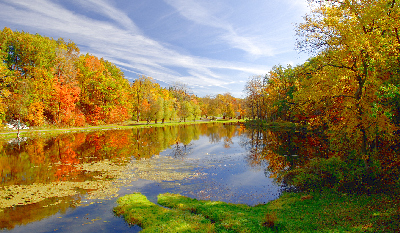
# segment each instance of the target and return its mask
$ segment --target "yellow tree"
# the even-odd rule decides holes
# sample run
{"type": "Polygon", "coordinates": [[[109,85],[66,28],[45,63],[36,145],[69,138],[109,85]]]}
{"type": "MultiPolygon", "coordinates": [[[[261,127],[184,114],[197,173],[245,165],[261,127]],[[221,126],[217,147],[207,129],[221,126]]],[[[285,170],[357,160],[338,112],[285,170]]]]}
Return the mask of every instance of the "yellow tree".
{"type": "Polygon", "coordinates": [[[221,115],[221,111],[219,107],[220,105],[218,100],[216,97],[212,97],[210,96],[205,98],[206,107],[205,108],[206,117],[210,116],[213,117],[217,117],[220,113],[221,115]]]}
{"type": "Polygon", "coordinates": [[[106,123],[120,122],[127,119],[130,108],[129,103],[127,100],[130,90],[130,86],[128,80],[125,79],[122,72],[113,64],[103,59],[100,59],[92,55],[87,54],[80,57],[77,63],[78,71],[77,77],[81,91],[79,106],[84,113],[88,122],[95,125],[106,123]]]}
{"type": "Polygon", "coordinates": [[[154,87],[155,84],[152,78],[143,75],[141,76],[140,76],[133,82],[131,86],[132,98],[131,100],[133,104],[133,110],[134,110],[137,122],[139,122],[141,114],[142,109],[148,109],[146,108],[141,108],[144,106],[148,107],[147,106],[151,100],[152,99],[151,95],[151,91],[154,87]]]}
{"type": "Polygon", "coordinates": [[[236,104],[236,98],[234,97],[229,93],[226,93],[222,94],[218,94],[216,98],[218,99],[220,106],[220,108],[224,117],[231,118],[235,117],[235,112],[239,111],[238,110],[236,104]]]}
{"type": "Polygon", "coordinates": [[[298,97],[304,101],[311,100],[315,102],[338,104],[342,106],[340,117],[341,123],[330,122],[330,129],[335,133],[332,139],[345,138],[352,148],[359,148],[359,152],[363,157],[368,168],[370,150],[378,135],[390,135],[393,129],[385,107],[380,105],[377,93],[388,79],[387,71],[392,59],[399,60],[400,44],[398,29],[399,25],[399,5],[396,1],[378,0],[346,0],[320,1],[314,0],[311,13],[304,17],[305,22],[298,25],[297,32],[299,37],[298,46],[301,50],[305,50],[318,55],[318,66],[316,73],[307,81],[311,86],[300,91],[298,97]],[[319,89],[319,93],[309,92],[312,86],[314,90],[319,89]]]}
{"type": "Polygon", "coordinates": [[[17,112],[8,112],[9,118],[18,118],[31,124],[29,125],[43,125],[45,118],[44,113],[50,103],[53,79],[53,69],[55,62],[56,54],[55,52],[58,47],[57,42],[52,39],[38,35],[34,35],[24,32],[12,31],[8,28],[4,28],[0,33],[0,40],[1,50],[6,53],[6,57],[3,61],[11,72],[7,76],[7,88],[13,95],[9,96],[18,97],[9,99],[9,105],[19,106],[17,112]],[[19,103],[14,102],[19,100],[19,103]]]}
{"type": "Polygon", "coordinates": [[[200,104],[197,99],[193,96],[191,100],[192,109],[190,110],[192,110],[192,114],[194,118],[194,121],[197,119],[195,118],[201,115],[201,109],[200,104]]]}
{"type": "MultiPolygon", "coordinates": [[[[6,103],[7,99],[10,95],[11,94],[7,87],[9,83],[13,82],[12,81],[9,70],[4,62],[0,62],[0,78],[1,82],[0,87],[0,124],[4,121],[6,120],[6,115],[7,107],[6,103]]],[[[0,59],[3,61],[6,57],[7,53],[0,48],[0,59]]]]}

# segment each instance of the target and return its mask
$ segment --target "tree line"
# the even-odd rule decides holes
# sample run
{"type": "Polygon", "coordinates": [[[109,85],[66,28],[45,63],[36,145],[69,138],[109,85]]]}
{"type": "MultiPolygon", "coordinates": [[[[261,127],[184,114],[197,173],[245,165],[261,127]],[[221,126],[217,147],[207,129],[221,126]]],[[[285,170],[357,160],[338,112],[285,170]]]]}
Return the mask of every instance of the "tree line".
{"type": "Polygon", "coordinates": [[[373,169],[375,161],[379,161],[382,169],[387,172],[400,164],[400,158],[397,153],[393,153],[393,149],[399,150],[400,99],[400,2],[393,0],[341,0],[319,1],[309,1],[311,10],[304,18],[304,22],[297,25],[297,46],[300,51],[308,52],[313,56],[304,63],[296,66],[275,65],[265,76],[256,76],[249,79],[245,87],[247,112],[252,119],[267,122],[290,122],[309,129],[323,131],[330,141],[330,148],[339,156],[348,158],[349,154],[356,154],[358,159],[362,161],[366,169],[373,169]]]}
{"type": "Polygon", "coordinates": [[[66,41],[61,38],[56,40],[36,34],[14,31],[6,27],[0,33],[0,96],[0,122],[18,121],[31,126],[53,125],[60,126],[73,126],[98,125],[122,122],[127,120],[148,121],[162,121],[179,119],[184,121],[201,117],[211,117],[222,116],[231,118],[244,113],[242,100],[234,97],[228,93],[212,96],[200,97],[194,96],[185,84],[175,83],[169,87],[163,88],[150,77],[140,76],[132,84],[126,79],[123,72],[114,64],[104,59],[88,54],[81,54],[77,45],[71,41],[66,41]]]}

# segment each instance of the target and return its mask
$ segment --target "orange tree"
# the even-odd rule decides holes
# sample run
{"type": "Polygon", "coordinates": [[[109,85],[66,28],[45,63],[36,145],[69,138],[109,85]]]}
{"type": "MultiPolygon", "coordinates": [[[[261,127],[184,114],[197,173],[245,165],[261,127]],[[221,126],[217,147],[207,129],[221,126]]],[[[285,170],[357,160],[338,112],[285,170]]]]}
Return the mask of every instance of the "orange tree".
{"type": "Polygon", "coordinates": [[[120,122],[130,118],[130,114],[131,108],[128,99],[130,92],[130,86],[128,80],[125,79],[122,72],[113,64],[109,62],[91,55],[88,54],[82,55],[77,63],[78,73],[77,77],[81,91],[80,100],[78,104],[80,109],[85,115],[87,122],[94,125],[109,123],[120,122]]]}

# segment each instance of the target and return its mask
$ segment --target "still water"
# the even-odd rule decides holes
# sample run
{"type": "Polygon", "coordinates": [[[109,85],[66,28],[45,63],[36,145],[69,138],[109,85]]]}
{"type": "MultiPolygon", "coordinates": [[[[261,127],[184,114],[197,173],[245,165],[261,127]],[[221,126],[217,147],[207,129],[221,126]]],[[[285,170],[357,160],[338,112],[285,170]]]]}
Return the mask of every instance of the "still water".
{"type": "Polygon", "coordinates": [[[1,142],[0,147],[0,169],[1,173],[0,194],[0,231],[5,232],[139,232],[141,227],[127,225],[122,218],[114,215],[112,211],[118,197],[135,192],[140,192],[148,197],[150,201],[156,202],[158,194],[167,192],[176,193],[203,200],[219,200],[232,203],[241,203],[251,205],[262,204],[278,198],[284,187],[275,180],[280,171],[299,165],[306,156],[296,156],[300,153],[307,154],[321,154],[324,146],[313,138],[312,146],[299,146],[299,140],[309,144],[307,137],[285,132],[257,132],[247,129],[242,125],[227,125],[216,123],[157,128],[151,128],[72,133],[51,137],[26,138],[1,142]]]}

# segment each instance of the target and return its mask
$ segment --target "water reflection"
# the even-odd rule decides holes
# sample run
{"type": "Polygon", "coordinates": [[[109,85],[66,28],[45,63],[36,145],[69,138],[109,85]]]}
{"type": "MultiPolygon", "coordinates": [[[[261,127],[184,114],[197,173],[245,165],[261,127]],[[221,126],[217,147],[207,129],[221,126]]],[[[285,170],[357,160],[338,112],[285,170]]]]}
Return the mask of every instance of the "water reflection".
{"type": "Polygon", "coordinates": [[[254,129],[248,129],[246,135],[247,136],[241,143],[243,147],[245,147],[248,152],[246,159],[249,165],[254,166],[266,166],[266,173],[272,178],[277,178],[282,171],[289,170],[298,167],[304,166],[304,164],[312,158],[319,157],[327,158],[333,153],[329,149],[329,145],[325,135],[308,132],[290,130],[284,131],[265,131],[254,129]]]}
{"type": "MultiPolygon", "coordinates": [[[[111,210],[117,196],[137,191],[142,192],[154,201],[158,193],[172,192],[200,199],[218,200],[253,205],[273,200],[279,196],[281,187],[267,177],[276,178],[280,171],[302,165],[312,156],[326,157],[329,153],[322,137],[299,132],[277,132],[246,129],[243,125],[214,123],[157,128],[70,133],[52,137],[41,137],[9,142],[0,143],[0,169],[1,173],[0,192],[0,229],[44,231],[39,224],[24,225],[40,221],[49,224],[43,219],[69,215],[82,212],[82,208],[91,208],[94,221],[108,225],[121,224],[112,217],[111,210]],[[94,206],[109,208],[110,213],[102,213],[103,221],[98,221],[97,210],[94,206]]],[[[64,226],[53,226],[60,231],[81,231],[79,223],[69,224],[70,220],[65,219],[64,226]]],[[[132,231],[126,225],[123,231],[132,231]]]]}
{"type": "Polygon", "coordinates": [[[150,128],[140,129],[100,131],[87,133],[83,132],[66,134],[48,138],[44,137],[4,142],[0,143],[0,169],[1,173],[0,192],[0,229],[11,229],[18,225],[40,220],[66,209],[80,206],[82,198],[96,199],[113,198],[112,193],[116,194],[122,182],[128,183],[138,179],[151,180],[159,182],[179,180],[194,176],[189,174],[189,170],[193,170],[193,165],[187,161],[181,164],[171,158],[186,158],[190,153],[192,140],[198,140],[201,135],[214,135],[210,140],[216,144],[220,139],[239,135],[231,132],[240,132],[240,130],[235,130],[236,126],[225,126],[221,124],[214,124],[208,125],[202,124],[178,127],[150,128]],[[169,147],[173,152],[173,157],[154,158],[169,147]],[[140,159],[153,158],[150,162],[140,159]],[[131,160],[137,161],[132,165],[131,160]]]}
{"type": "MultiPolygon", "coordinates": [[[[185,148],[193,140],[197,140],[202,133],[205,134],[208,130],[206,125],[193,125],[191,126],[185,126],[183,130],[178,127],[150,128],[142,129],[102,131],[87,133],[75,133],[62,135],[51,138],[41,138],[29,139],[19,144],[21,145],[6,142],[1,145],[0,152],[1,185],[5,186],[10,185],[18,185],[68,180],[85,181],[92,175],[78,169],[78,164],[87,163],[91,163],[107,159],[113,162],[121,163],[130,160],[132,157],[138,159],[145,158],[149,158],[174,145],[185,148]]],[[[223,129],[219,133],[223,135],[223,129]]]]}

